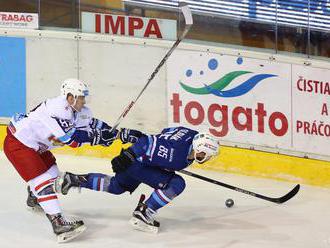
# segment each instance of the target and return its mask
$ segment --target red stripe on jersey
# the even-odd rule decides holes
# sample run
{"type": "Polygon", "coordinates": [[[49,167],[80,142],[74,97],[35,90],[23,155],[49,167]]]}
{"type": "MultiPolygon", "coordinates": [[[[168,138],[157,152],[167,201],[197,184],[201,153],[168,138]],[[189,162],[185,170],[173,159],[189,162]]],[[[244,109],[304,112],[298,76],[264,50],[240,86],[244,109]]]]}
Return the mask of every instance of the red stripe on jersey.
{"type": "Polygon", "coordinates": [[[79,147],[81,145],[77,142],[75,141],[72,141],[69,145],[70,147],[75,148],[79,147]]]}
{"type": "Polygon", "coordinates": [[[35,191],[37,191],[42,187],[48,184],[52,184],[53,182],[57,177],[53,177],[55,178],[52,178],[40,184],[35,187],[35,191]]]}
{"type": "Polygon", "coordinates": [[[100,191],[100,186],[101,178],[98,178],[97,185],[97,190],[100,191]]]}
{"type": "Polygon", "coordinates": [[[52,200],[57,199],[57,196],[55,195],[51,195],[53,196],[50,196],[42,198],[38,198],[38,202],[40,203],[41,202],[52,200]]]}
{"type": "Polygon", "coordinates": [[[50,179],[46,181],[44,181],[44,182],[40,184],[35,187],[35,191],[37,191],[44,186],[48,184],[52,184],[52,183],[54,179],[53,177],[52,179],[50,179]]]}
{"type": "Polygon", "coordinates": [[[15,127],[12,123],[13,122],[10,122],[8,127],[11,133],[14,134],[16,132],[16,128],[15,127]]]}

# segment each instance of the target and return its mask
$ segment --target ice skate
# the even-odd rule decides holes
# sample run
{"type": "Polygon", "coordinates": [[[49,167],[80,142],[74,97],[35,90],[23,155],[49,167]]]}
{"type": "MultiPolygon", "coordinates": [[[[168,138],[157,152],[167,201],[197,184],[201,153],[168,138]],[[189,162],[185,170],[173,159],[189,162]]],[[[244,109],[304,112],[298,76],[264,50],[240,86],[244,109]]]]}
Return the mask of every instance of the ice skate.
{"type": "Polygon", "coordinates": [[[69,190],[73,187],[78,188],[79,192],[81,188],[80,186],[81,182],[85,182],[86,180],[85,175],[78,175],[68,172],[64,172],[66,173],[63,173],[56,179],[54,183],[55,187],[55,191],[58,193],[62,193],[64,195],[68,194],[69,190]]]}
{"type": "Polygon", "coordinates": [[[52,225],[54,233],[57,235],[57,239],[58,243],[63,243],[71,240],[75,238],[80,235],[80,234],[86,230],[86,226],[85,226],[83,221],[81,220],[68,220],[61,214],[50,215],[46,214],[52,225]]]}
{"type": "Polygon", "coordinates": [[[30,188],[30,186],[28,186],[27,189],[28,192],[28,196],[26,202],[28,210],[39,213],[43,212],[43,210],[39,204],[38,201],[37,197],[34,195],[30,188]]]}
{"type": "Polygon", "coordinates": [[[133,227],[134,229],[146,232],[153,233],[158,233],[158,228],[159,230],[160,223],[154,219],[154,217],[156,213],[155,211],[147,207],[147,205],[143,202],[145,198],[145,195],[141,195],[140,200],[137,207],[136,208],[133,213],[133,217],[131,218],[130,223],[133,227]]]}

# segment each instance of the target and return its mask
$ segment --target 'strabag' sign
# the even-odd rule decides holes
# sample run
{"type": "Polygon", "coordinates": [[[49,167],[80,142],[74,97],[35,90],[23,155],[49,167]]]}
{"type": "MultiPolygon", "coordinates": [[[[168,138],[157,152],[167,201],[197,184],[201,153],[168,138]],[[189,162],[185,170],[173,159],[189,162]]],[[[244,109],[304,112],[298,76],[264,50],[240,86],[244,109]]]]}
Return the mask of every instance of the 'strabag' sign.
{"type": "Polygon", "coordinates": [[[0,27],[3,28],[7,28],[28,29],[38,29],[39,27],[38,14],[34,13],[28,13],[8,12],[0,12],[0,27]]]}
{"type": "Polygon", "coordinates": [[[105,34],[130,36],[142,38],[153,38],[171,40],[175,40],[177,36],[177,29],[176,20],[161,19],[151,18],[146,18],[134,16],[126,16],[107,14],[103,14],[86,12],[82,12],[82,31],[85,32],[100,33],[105,34]]]}

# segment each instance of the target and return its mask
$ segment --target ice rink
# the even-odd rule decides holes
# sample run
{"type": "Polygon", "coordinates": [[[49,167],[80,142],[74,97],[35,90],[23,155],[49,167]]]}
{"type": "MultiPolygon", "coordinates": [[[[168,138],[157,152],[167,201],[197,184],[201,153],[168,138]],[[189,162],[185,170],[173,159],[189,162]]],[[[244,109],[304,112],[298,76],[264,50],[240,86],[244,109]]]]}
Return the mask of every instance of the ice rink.
{"type": "MultiPolygon", "coordinates": [[[[57,244],[55,236],[52,232],[51,226],[46,217],[27,210],[25,204],[27,194],[25,184],[5,157],[0,151],[0,183],[1,191],[0,224],[0,247],[74,247],[105,247],[109,248],[122,247],[177,247],[258,248],[278,247],[293,248],[309,248],[330,247],[330,190],[321,188],[302,185],[300,192],[292,199],[286,203],[278,205],[255,198],[186,176],[187,187],[181,196],[174,200],[170,205],[159,211],[158,216],[161,226],[159,234],[150,234],[133,230],[128,222],[141,193],[150,193],[151,189],[142,185],[132,195],[126,194],[119,196],[85,190],[80,193],[74,189],[69,195],[59,197],[66,215],[73,215],[81,217],[87,226],[87,230],[77,239],[65,244],[57,244]],[[226,208],[224,203],[227,198],[232,198],[235,202],[234,208],[226,208]]],[[[286,193],[296,184],[200,170],[194,170],[194,172],[255,192],[276,197],[286,193]]],[[[80,173],[91,172],[101,172],[111,174],[110,161],[103,159],[57,155],[57,162],[62,171],[67,170],[80,173]]]]}

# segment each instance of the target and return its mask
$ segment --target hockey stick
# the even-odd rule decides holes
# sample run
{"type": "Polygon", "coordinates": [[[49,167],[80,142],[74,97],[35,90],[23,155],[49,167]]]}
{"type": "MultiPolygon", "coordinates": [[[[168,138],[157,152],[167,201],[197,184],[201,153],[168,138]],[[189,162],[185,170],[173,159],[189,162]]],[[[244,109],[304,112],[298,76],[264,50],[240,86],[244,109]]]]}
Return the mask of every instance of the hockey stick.
{"type": "Polygon", "coordinates": [[[184,16],[185,22],[185,27],[183,32],[180,36],[175,42],[171,48],[166,54],[152,73],[148,79],[147,82],[138,95],[134,100],[130,102],[128,106],[126,107],[113,126],[111,130],[112,131],[116,129],[120,123],[140,97],[145,90],[161,68],[179,44],[185,37],[193,24],[192,14],[190,9],[189,9],[188,5],[187,5],[180,7],[180,8],[184,16]]]}
{"type": "Polygon", "coordinates": [[[273,202],[279,204],[281,204],[289,200],[297,194],[300,188],[300,185],[298,184],[289,192],[283,196],[281,197],[275,198],[269,197],[259,194],[246,190],[237,187],[206,177],[202,176],[186,170],[181,170],[180,173],[197,178],[220,186],[246,194],[255,197],[268,201],[273,202]]]}

